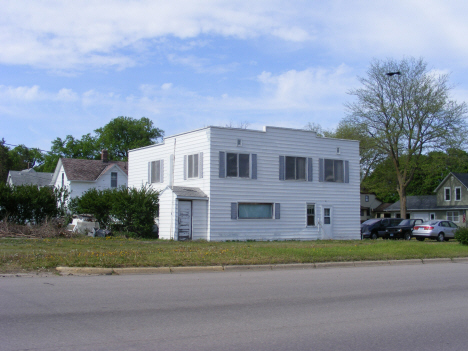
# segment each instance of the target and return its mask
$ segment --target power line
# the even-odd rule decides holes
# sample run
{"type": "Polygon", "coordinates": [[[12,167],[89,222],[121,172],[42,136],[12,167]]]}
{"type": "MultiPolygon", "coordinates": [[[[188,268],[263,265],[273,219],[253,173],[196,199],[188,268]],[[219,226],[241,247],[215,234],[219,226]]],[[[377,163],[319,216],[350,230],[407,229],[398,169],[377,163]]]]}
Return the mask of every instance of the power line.
{"type": "MultiPolygon", "coordinates": [[[[44,152],[47,153],[51,151],[42,150],[38,148],[29,148],[25,146],[26,149],[35,149],[41,152],[44,152]]],[[[25,145],[16,145],[5,143],[4,144],[5,145],[12,146],[14,147],[23,146],[25,145]]]]}

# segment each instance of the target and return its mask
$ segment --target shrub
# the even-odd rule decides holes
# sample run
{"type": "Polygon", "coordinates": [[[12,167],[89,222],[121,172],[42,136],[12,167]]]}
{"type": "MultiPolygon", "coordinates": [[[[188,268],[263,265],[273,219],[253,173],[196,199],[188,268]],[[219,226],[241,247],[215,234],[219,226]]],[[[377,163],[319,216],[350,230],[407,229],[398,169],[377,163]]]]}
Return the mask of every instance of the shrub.
{"type": "Polygon", "coordinates": [[[151,237],[154,223],[154,219],[158,210],[158,193],[148,187],[144,187],[140,189],[130,188],[109,189],[103,190],[90,189],[81,196],[70,200],[69,209],[73,214],[88,213],[92,214],[103,226],[110,227],[114,230],[129,232],[144,237],[151,237]]]}
{"type": "Polygon", "coordinates": [[[468,228],[466,227],[461,227],[457,229],[454,236],[457,241],[464,245],[468,245],[468,228]]]}
{"type": "Polygon", "coordinates": [[[28,222],[33,222],[37,224],[44,222],[48,218],[55,217],[62,214],[62,204],[68,195],[67,191],[59,190],[49,187],[42,187],[40,188],[35,185],[31,185],[11,186],[0,182],[0,218],[5,218],[12,223],[24,224],[28,222]]]}

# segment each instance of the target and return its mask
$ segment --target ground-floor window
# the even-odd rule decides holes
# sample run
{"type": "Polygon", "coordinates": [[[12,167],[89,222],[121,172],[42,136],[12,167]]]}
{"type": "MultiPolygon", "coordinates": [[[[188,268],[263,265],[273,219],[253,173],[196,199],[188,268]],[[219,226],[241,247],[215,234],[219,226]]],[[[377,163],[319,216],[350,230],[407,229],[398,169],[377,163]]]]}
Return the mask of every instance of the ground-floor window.
{"type": "Polygon", "coordinates": [[[430,213],[430,220],[435,220],[436,218],[436,217],[435,213],[430,213]]]}
{"type": "Polygon", "coordinates": [[[307,204],[307,226],[315,226],[315,204],[307,204]]]}
{"type": "Polygon", "coordinates": [[[324,208],[324,224],[331,224],[331,209],[329,208],[324,208]]]}
{"type": "Polygon", "coordinates": [[[273,203],[238,203],[238,219],[269,219],[273,218],[273,203]]]}
{"type": "Polygon", "coordinates": [[[447,220],[449,220],[455,222],[459,222],[459,211],[447,211],[447,220]]]}

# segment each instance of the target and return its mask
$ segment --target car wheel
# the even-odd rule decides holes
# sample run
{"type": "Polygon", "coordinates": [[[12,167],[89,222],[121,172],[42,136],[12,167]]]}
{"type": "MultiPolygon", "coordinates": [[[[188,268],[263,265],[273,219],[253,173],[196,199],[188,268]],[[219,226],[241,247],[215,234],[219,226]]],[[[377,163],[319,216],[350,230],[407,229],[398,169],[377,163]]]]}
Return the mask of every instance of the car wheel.
{"type": "Polygon", "coordinates": [[[444,241],[444,233],[440,232],[442,233],[439,233],[437,237],[437,241],[442,242],[444,241]]]}
{"type": "Polygon", "coordinates": [[[406,234],[405,232],[404,239],[407,240],[411,240],[412,236],[411,237],[411,233],[407,232],[406,234]]]}
{"type": "Polygon", "coordinates": [[[372,234],[371,232],[370,239],[376,240],[378,238],[378,234],[376,232],[373,232],[372,234]]]}
{"type": "Polygon", "coordinates": [[[416,239],[419,241],[423,241],[426,239],[423,237],[417,237],[416,239]]]}

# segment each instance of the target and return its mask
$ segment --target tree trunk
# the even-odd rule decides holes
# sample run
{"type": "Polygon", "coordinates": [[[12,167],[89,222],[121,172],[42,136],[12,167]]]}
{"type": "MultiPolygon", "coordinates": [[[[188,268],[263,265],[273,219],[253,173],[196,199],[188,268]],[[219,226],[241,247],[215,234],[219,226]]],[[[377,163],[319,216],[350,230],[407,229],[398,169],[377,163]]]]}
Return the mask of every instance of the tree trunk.
{"type": "Polygon", "coordinates": [[[406,188],[400,181],[400,183],[397,189],[400,199],[400,216],[402,219],[406,219],[406,211],[407,203],[406,192],[406,188]]]}

